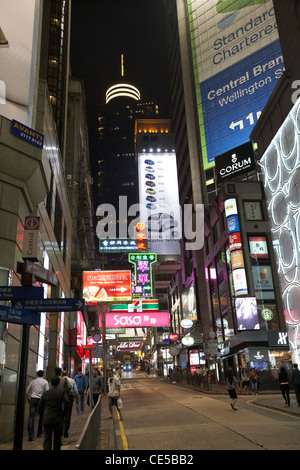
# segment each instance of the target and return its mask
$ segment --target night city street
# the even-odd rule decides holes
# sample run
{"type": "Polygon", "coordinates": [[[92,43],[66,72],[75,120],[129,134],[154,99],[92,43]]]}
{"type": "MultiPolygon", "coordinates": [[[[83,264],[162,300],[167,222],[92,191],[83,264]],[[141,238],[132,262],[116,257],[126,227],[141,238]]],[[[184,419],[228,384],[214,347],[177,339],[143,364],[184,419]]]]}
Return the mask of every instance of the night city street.
{"type": "Polygon", "coordinates": [[[300,0],[4,0],[0,2],[0,451],[30,451],[95,451],[104,465],[129,465],[134,468],[150,465],[199,465],[204,462],[203,451],[210,452],[215,466],[225,462],[214,451],[300,451],[300,53],[300,0]]]}

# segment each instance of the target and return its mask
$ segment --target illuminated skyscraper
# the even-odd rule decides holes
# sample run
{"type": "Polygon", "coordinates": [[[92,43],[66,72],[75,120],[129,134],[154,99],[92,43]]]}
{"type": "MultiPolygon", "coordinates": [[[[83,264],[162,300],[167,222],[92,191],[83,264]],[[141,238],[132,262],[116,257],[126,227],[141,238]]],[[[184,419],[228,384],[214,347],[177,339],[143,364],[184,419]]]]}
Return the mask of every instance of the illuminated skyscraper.
{"type": "Polygon", "coordinates": [[[119,233],[118,229],[119,223],[118,217],[119,201],[119,196],[127,196],[127,208],[138,202],[137,179],[137,164],[135,156],[135,145],[134,140],[135,120],[141,118],[155,118],[158,113],[158,107],[155,99],[142,100],[140,92],[134,83],[129,83],[125,78],[123,63],[121,61],[121,76],[119,80],[108,87],[106,94],[106,102],[101,107],[98,117],[99,144],[98,149],[98,159],[94,163],[95,179],[96,183],[94,189],[95,207],[104,204],[110,204],[115,208],[117,216],[117,228],[116,237],[119,233]]]}

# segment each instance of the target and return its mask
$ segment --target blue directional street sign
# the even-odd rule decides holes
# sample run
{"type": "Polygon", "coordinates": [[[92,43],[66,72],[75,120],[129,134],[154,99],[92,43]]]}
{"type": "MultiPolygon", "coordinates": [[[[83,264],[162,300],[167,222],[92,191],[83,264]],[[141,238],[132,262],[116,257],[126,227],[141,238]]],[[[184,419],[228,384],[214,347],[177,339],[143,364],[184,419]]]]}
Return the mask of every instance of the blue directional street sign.
{"type": "Polygon", "coordinates": [[[43,287],[33,287],[13,286],[0,286],[0,300],[26,299],[43,299],[44,295],[44,291],[43,287]]]}
{"type": "Polygon", "coordinates": [[[66,312],[73,311],[83,311],[85,306],[85,300],[80,298],[50,298],[46,299],[39,300],[33,299],[21,299],[13,302],[14,307],[21,308],[27,310],[42,312],[57,312],[62,311],[66,312]]]}
{"type": "Polygon", "coordinates": [[[40,314],[18,308],[13,307],[9,307],[0,305],[0,321],[5,321],[5,322],[21,324],[40,325],[40,314]]]}

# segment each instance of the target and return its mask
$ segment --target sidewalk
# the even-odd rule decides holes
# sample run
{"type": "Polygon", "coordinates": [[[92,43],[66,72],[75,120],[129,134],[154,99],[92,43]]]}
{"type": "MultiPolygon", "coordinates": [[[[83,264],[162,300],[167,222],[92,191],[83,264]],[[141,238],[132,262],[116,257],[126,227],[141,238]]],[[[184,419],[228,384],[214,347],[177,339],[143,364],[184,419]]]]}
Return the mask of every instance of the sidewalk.
{"type": "MultiPolygon", "coordinates": [[[[89,416],[90,411],[87,405],[85,406],[85,410],[83,414],[77,414],[75,406],[73,404],[73,409],[70,428],[69,431],[69,437],[61,439],[63,444],[60,450],[76,450],[76,445],[80,439],[81,434],[84,428],[89,416]]],[[[43,450],[43,436],[39,437],[35,436],[32,442],[28,442],[27,423],[25,423],[25,428],[23,434],[23,441],[22,450],[27,450],[31,451],[36,450],[43,450]]],[[[13,450],[13,444],[14,446],[13,440],[6,443],[0,445],[0,451],[5,450],[13,450]]],[[[37,417],[35,423],[35,435],[37,430],[37,417]]]]}
{"type": "MultiPolygon", "coordinates": [[[[111,450],[115,450],[115,440],[114,423],[117,418],[116,414],[113,419],[109,419],[108,398],[107,396],[102,396],[101,411],[101,419],[99,441],[99,446],[98,450],[102,450],[106,451],[111,450]]],[[[73,451],[78,449],[78,443],[79,443],[90,414],[90,410],[88,406],[85,406],[85,410],[83,414],[77,414],[75,405],[74,404],[68,438],[63,438],[61,450],[73,451]]],[[[33,441],[29,442],[28,440],[27,427],[27,423],[25,423],[25,428],[23,434],[23,441],[22,450],[31,451],[37,450],[42,452],[43,448],[43,437],[35,437],[33,441]]],[[[12,451],[14,445],[13,440],[6,443],[0,443],[0,451],[5,450],[12,451]]],[[[35,434],[37,429],[37,417],[35,423],[35,434]]]]}
{"type": "MultiPolygon", "coordinates": [[[[258,406],[275,410],[286,414],[295,416],[300,418],[300,407],[297,403],[294,391],[290,392],[290,407],[286,406],[283,398],[280,392],[270,394],[266,391],[261,394],[257,395],[248,395],[250,401],[254,404],[258,406]]],[[[241,395],[245,397],[245,394],[241,395]]]]}

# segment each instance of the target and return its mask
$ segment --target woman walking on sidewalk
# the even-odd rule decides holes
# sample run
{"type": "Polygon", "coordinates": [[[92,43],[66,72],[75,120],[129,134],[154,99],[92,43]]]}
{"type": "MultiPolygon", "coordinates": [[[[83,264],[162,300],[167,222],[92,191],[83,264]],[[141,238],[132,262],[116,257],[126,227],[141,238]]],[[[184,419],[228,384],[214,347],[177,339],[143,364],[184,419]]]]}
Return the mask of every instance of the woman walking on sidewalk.
{"type": "Polygon", "coordinates": [[[251,368],[250,372],[249,377],[251,383],[252,389],[252,394],[257,395],[258,391],[258,375],[255,370],[255,368],[251,368]]]}
{"type": "MultiPolygon", "coordinates": [[[[237,410],[237,408],[235,408],[235,405],[237,401],[237,397],[236,388],[238,385],[238,381],[234,375],[231,366],[229,369],[226,387],[227,390],[231,399],[231,406],[233,410],[237,410]]],[[[241,391],[240,389],[239,387],[239,391],[241,391]]]]}

